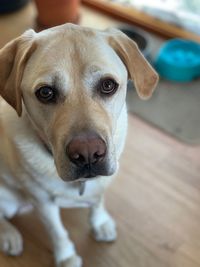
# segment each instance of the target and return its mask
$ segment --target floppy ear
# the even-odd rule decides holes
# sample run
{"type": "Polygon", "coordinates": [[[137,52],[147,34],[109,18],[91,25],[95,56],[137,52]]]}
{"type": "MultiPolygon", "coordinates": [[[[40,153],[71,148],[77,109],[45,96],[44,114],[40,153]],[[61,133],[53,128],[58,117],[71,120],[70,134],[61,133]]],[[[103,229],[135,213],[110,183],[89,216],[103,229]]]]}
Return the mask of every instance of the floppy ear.
{"type": "Polygon", "coordinates": [[[157,84],[159,79],[158,75],[144,57],[138,48],[137,44],[120,31],[115,29],[109,29],[105,31],[107,40],[110,46],[114,49],[125,65],[128,71],[129,77],[134,83],[137,92],[140,97],[144,99],[148,99],[152,94],[157,84]]]}
{"type": "Polygon", "coordinates": [[[26,64],[30,56],[34,51],[36,46],[33,42],[33,37],[36,33],[32,30],[28,30],[22,35],[10,42],[1,49],[0,50],[0,94],[17,112],[19,116],[21,116],[22,110],[22,105],[21,92],[20,88],[24,70],[26,64]]]}

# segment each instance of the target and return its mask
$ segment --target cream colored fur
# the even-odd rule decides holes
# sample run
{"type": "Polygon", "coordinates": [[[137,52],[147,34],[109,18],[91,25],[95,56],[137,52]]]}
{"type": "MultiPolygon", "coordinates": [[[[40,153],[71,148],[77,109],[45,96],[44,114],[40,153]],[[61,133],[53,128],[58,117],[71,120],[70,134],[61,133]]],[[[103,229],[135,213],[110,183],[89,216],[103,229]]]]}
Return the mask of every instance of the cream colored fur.
{"type": "Polygon", "coordinates": [[[36,34],[32,29],[16,39],[0,50],[0,94],[4,97],[0,99],[0,220],[0,249],[8,254],[17,255],[22,252],[23,244],[21,235],[8,220],[21,210],[25,206],[30,204],[37,210],[40,217],[46,227],[52,244],[57,266],[62,267],[79,267],[83,264],[61,221],[59,211],[60,207],[90,207],[90,226],[97,241],[112,241],[116,239],[116,230],[114,221],[106,210],[104,204],[104,192],[117,172],[119,159],[124,145],[127,126],[127,115],[125,99],[128,75],[134,80],[138,93],[141,97],[146,98],[152,94],[157,82],[157,75],[143,57],[134,43],[117,30],[99,31],[67,24],[36,34]],[[108,157],[109,167],[113,175],[86,181],[86,187],[83,195],[79,196],[79,182],[72,181],[70,170],[70,163],[65,157],[64,144],[74,135],[74,125],[77,133],[85,128],[94,130],[107,140],[108,157]],[[48,105],[40,103],[35,96],[35,90],[43,84],[54,85],[62,92],[63,102],[53,105],[48,105]],[[119,82],[119,88],[117,92],[106,100],[93,96],[94,86],[99,79],[106,76],[113,77],[119,82]],[[53,156],[49,153],[44,144],[52,150],[53,156]]]}

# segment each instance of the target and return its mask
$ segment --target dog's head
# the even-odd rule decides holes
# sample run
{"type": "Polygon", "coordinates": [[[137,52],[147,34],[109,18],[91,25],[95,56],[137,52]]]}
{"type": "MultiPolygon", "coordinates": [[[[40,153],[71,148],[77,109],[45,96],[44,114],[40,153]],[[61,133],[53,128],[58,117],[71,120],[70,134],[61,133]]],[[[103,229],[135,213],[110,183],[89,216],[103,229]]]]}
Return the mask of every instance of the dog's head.
{"type": "Polygon", "coordinates": [[[158,76],[147,62],[138,49],[137,45],[121,32],[116,30],[99,31],[69,24],[67,24],[37,33],[30,30],[8,44],[0,50],[0,94],[17,112],[20,117],[23,106],[27,113],[38,134],[43,140],[52,152],[57,170],[60,177],[67,181],[83,178],[95,177],[101,175],[110,175],[114,173],[117,165],[116,152],[116,145],[113,140],[116,130],[118,119],[124,107],[128,77],[133,80],[138,94],[142,98],[150,98],[158,80],[158,76]]]}

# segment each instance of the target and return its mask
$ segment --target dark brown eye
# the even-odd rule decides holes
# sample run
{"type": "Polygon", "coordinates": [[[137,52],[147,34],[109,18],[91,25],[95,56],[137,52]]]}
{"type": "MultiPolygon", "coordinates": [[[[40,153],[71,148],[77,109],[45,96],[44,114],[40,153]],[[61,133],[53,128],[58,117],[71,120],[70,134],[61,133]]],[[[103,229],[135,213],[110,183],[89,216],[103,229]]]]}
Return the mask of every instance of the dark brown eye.
{"type": "Polygon", "coordinates": [[[118,84],[114,79],[108,78],[109,79],[105,79],[100,82],[100,90],[101,94],[108,95],[108,96],[114,94],[117,90],[119,85],[118,84]]]}
{"type": "Polygon", "coordinates": [[[40,88],[36,91],[36,96],[41,102],[45,103],[54,102],[56,97],[56,93],[55,89],[52,88],[48,86],[44,86],[40,88]]]}

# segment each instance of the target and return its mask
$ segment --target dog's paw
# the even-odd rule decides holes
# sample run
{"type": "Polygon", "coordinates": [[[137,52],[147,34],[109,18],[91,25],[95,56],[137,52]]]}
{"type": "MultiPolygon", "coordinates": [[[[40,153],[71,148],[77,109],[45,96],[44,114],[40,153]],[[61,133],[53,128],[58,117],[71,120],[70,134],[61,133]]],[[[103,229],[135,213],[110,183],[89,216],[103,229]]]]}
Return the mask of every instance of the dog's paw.
{"type": "Polygon", "coordinates": [[[56,266],[58,267],[82,267],[82,260],[78,255],[74,255],[69,258],[61,262],[56,266]]]}
{"type": "Polygon", "coordinates": [[[23,241],[22,237],[20,233],[13,225],[8,222],[4,220],[3,220],[1,221],[0,222],[0,251],[4,252],[4,253],[12,256],[16,256],[21,254],[23,250],[23,241]]]}
{"type": "Polygon", "coordinates": [[[108,217],[106,221],[99,225],[92,228],[94,229],[92,229],[93,237],[94,237],[96,241],[103,242],[112,242],[116,240],[117,236],[116,226],[114,220],[110,217],[108,217]]]}

